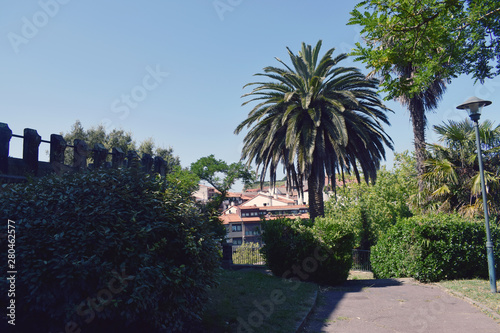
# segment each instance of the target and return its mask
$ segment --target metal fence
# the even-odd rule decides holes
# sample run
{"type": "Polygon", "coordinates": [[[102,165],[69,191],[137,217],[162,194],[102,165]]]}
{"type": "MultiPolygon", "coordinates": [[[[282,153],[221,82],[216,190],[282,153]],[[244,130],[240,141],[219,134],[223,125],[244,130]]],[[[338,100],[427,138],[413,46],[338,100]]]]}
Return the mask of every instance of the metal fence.
{"type": "MultiPolygon", "coordinates": [[[[246,243],[240,246],[232,246],[228,243],[227,251],[225,257],[231,265],[266,265],[263,255],[260,251],[261,247],[258,243],[246,243]]],[[[354,270],[371,272],[370,254],[370,250],[363,250],[353,249],[352,252],[353,264],[351,269],[354,270]]]]}
{"type": "Polygon", "coordinates": [[[238,246],[232,246],[232,263],[235,265],[265,265],[265,261],[260,251],[261,247],[258,243],[245,243],[244,245],[238,246]]]}
{"type": "Polygon", "coordinates": [[[371,272],[370,252],[369,250],[365,250],[353,249],[352,251],[353,263],[352,270],[366,271],[371,272]]]}

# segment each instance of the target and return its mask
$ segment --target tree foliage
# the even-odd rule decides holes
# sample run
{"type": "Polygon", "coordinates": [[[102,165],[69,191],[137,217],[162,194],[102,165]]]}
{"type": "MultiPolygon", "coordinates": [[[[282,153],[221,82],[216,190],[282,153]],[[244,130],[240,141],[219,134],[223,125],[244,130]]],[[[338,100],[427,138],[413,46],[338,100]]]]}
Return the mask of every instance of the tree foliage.
{"type": "Polygon", "coordinates": [[[357,183],[354,179],[349,179],[344,186],[337,188],[336,197],[331,198],[326,205],[326,217],[336,221],[352,225],[356,233],[356,240],[355,247],[367,250],[376,243],[381,236],[396,223],[399,218],[408,217],[413,215],[409,205],[409,198],[417,192],[415,160],[408,152],[395,155],[395,164],[392,170],[388,170],[384,167],[378,172],[376,184],[357,183]]]}
{"type": "Polygon", "coordinates": [[[241,180],[246,184],[251,184],[254,176],[248,167],[239,162],[229,164],[223,160],[217,159],[212,155],[200,158],[195,162],[191,164],[191,171],[197,175],[202,180],[206,181],[218,191],[219,191],[223,198],[239,178],[241,180]]]}
{"type": "Polygon", "coordinates": [[[351,13],[349,24],[359,24],[362,28],[361,33],[365,41],[363,45],[358,42],[353,53],[382,77],[382,86],[388,93],[388,98],[396,98],[400,96],[417,94],[425,90],[438,78],[447,80],[462,74],[470,74],[477,80],[483,81],[500,73],[500,6],[497,0],[474,1],[470,0],[367,0],[359,3],[351,13]],[[403,78],[396,74],[399,64],[412,64],[415,69],[412,76],[403,78]]]}
{"type": "Polygon", "coordinates": [[[312,219],[324,215],[323,192],[327,176],[334,185],[336,173],[354,173],[359,180],[361,172],[366,180],[375,179],[380,160],[385,158],[385,145],[392,149],[391,140],[384,131],[383,124],[388,124],[387,109],[380,100],[376,92],[377,86],[376,80],[368,79],[356,68],[338,66],[339,62],[346,59],[347,55],[343,54],[333,57],[334,48],[330,49],[320,59],[319,54],[322,43],[320,40],[314,48],[302,42],[302,50],[296,55],[287,47],[292,66],[288,66],[283,60],[277,59],[284,68],[264,67],[264,73],[255,74],[271,81],[265,82],[253,82],[245,86],[255,86],[251,92],[242,97],[252,97],[243,104],[258,102],[245,119],[236,129],[234,133],[239,133],[246,127],[251,127],[244,139],[242,158],[261,167],[261,182],[269,171],[271,183],[275,183],[278,165],[282,164],[287,177],[287,187],[296,186],[301,193],[307,181],[309,196],[309,210],[312,219]]]}
{"type": "MultiPolygon", "coordinates": [[[[75,139],[84,140],[91,150],[95,144],[102,144],[109,152],[114,148],[119,148],[126,153],[132,150],[138,152],[141,157],[145,153],[154,156],[158,156],[164,159],[167,163],[167,173],[173,170],[174,166],[180,166],[180,161],[179,157],[174,155],[172,146],[167,148],[161,147],[157,147],[153,138],[148,138],[141,142],[138,147],[133,137],[133,134],[120,129],[113,129],[108,133],[102,124],[85,129],[78,119],[68,133],[61,133],[68,144],[72,145],[75,139]]],[[[66,155],[66,164],[72,164],[72,151],[70,149],[66,155]]]]}
{"type": "MultiPolygon", "coordinates": [[[[460,74],[470,74],[481,82],[500,73],[500,7],[497,0],[476,1],[472,0],[366,0],[359,3],[351,13],[349,24],[359,24],[362,28],[361,34],[365,43],[357,43],[353,54],[372,70],[371,75],[378,75],[381,80],[381,86],[386,93],[388,99],[397,99],[408,108],[413,127],[418,176],[422,177],[424,172],[425,146],[426,111],[435,109],[445,89],[445,84],[460,74]],[[496,60],[496,68],[491,67],[496,60]]],[[[419,178],[419,188],[423,191],[423,182],[419,178]]]]}
{"type": "MultiPolygon", "coordinates": [[[[427,204],[428,208],[449,212],[455,211],[470,217],[482,217],[483,209],[475,132],[473,123],[467,119],[459,122],[451,121],[434,127],[435,132],[439,135],[440,144],[428,144],[429,158],[426,162],[426,171],[424,178],[426,189],[425,195],[429,197],[427,204]]],[[[498,220],[500,216],[500,197],[498,193],[500,186],[500,125],[494,127],[491,121],[486,120],[479,125],[480,139],[482,143],[484,173],[487,186],[489,212],[498,220]]]]}
{"type": "Polygon", "coordinates": [[[195,162],[191,164],[190,170],[200,179],[207,182],[219,192],[207,204],[204,208],[216,233],[222,240],[226,234],[226,230],[219,219],[219,209],[226,197],[228,192],[238,179],[242,181],[246,184],[251,184],[253,181],[253,174],[248,167],[239,162],[228,164],[224,160],[216,159],[213,154],[208,156],[200,158],[195,162]]]}
{"type": "MultiPolygon", "coordinates": [[[[186,326],[197,320],[207,298],[208,286],[215,285],[216,271],[220,264],[219,251],[207,220],[200,213],[189,193],[181,190],[171,173],[167,179],[146,174],[134,169],[101,169],[84,173],[47,176],[26,184],[17,184],[0,189],[0,210],[2,219],[7,217],[15,221],[16,230],[23,230],[16,234],[16,254],[21,271],[16,280],[16,322],[19,332],[63,332],[67,323],[75,322],[71,331],[111,332],[166,331],[189,331],[186,326]]],[[[3,301],[7,296],[8,282],[4,278],[0,285],[3,301]]],[[[0,240],[3,255],[7,256],[6,239],[0,240]]]]}
{"type": "Polygon", "coordinates": [[[123,151],[126,152],[130,150],[136,150],[136,145],[131,132],[126,132],[122,130],[113,129],[110,133],[106,133],[106,128],[102,124],[85,129],[80,121],[78,119],[72,126],[71,130],[66,133],[61,133],[68,144],[73,145],[75,139],[83,140],[88,144],[89,148],[93,148],[95,144],[103,144],[106,149],[110,150],[114,147],[119,148],[123,151]]]}
{"type": "Polygon", "coordinates": [[[188,169],[175,165],[172,169],[166,176],[167,181],[171,187],[176,189],[176,191],[185,197],[189,197],[199,188],[199,184],[200,178],[195,174],[188,169]]]}

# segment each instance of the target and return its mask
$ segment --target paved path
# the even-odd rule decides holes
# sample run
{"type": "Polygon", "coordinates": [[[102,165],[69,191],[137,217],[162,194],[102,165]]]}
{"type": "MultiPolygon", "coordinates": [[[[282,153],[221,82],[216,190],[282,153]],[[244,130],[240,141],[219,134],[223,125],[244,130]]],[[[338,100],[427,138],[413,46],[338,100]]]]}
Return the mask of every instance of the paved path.
{"type": "Polygon", "coordinates": [[[420,284],[411,279],[389,279],[387,280],[358,280],[348,281],[341,287],[328,290],[321,292],[316,306],[300,332],[371,333],[399,332],[410,333],[431,333],[435,332],[444,333],[500,333],[500,322],[490,317],[479,309],[463,300],[450,295],[438,286],[420,284]]]}

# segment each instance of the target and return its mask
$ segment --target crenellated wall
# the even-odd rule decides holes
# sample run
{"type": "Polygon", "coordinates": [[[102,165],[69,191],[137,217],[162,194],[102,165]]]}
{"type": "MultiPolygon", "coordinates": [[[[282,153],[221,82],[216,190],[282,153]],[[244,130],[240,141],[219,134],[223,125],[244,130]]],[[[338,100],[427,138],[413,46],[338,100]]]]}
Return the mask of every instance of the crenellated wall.
{"type": "Polygon", "coordinates": [[[54,173],[61,174],[101,168],[114,168],[137,167],[148,173],[157,173],[165,177],[166,169],[166,163],[163,158],[145,154],[140,158],[137,152],[133,151],[124,152],[119,148],[113,148],[110,152],[101,144],[95,144],[91,150],[84,140],[75,140],[72,145],[68,144],[60,134],[51,134],[50,141],[42,139],[35,129],[25,128],[23,135],[13,134],[7,123],[0,123],[0,183],[22,182],[27,180],[27,177],[39,177],[54,173]],[[23,158],[9,157],[10,140],[14,137],[23,139],[23,158]],[[42,142],[50,144],[49,162],[39,161],[39,147],[42,142]],[[70,166],[65,164],[65,154],[68,148],[73,150],[73,162],[70,166]],[[88,158],[93,162],[87,165],[88,158]],[[111,154],[111,162],[107,161],[111,154]]]}

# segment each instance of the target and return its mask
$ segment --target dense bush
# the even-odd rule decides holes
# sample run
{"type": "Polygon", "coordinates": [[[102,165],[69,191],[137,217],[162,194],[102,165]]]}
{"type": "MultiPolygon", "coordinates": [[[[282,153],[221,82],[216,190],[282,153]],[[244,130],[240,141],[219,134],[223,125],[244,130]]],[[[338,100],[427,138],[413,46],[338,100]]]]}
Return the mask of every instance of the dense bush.
{"type": "Polygon", "coordinates": [[[346,225],[333,222],[327,219],[317,218],[313,226],[309,220],[282,219],[263,221],[263,239],[264,245],[262,250],[266,263],[274,275],[325,284],[335,285],[343,282],[347,279],[349,270],[352,264],[352,249],[354,242],[354,232],[346,225]]]}
{"type": "MultiPolygon", "coordinates": [[[[488,278],[488,268],[486,251],[485,247],[486,239],[484,223],[479,221],[469,221],[457,215],[447,214],[438,214],[434,215],[417,216],[407,219],[402,219],[383,236],[379,240],[376,246],[372,247],[371,260],[372,269],[376,277],[381,278],[406,277],[413,277],[423,282],[436,281],[448,279],[481,278],[488,278]]],[[[497,274],[500,273],[499,265],[500,255],[500,229],[492,225],[492,237],[496,251],[497,274]]]]}
{"type": "MultiPolygon", "coordinates": [[[[205,301],[206,289],[215,282],[215,271],[219,264],[219,250],[204,222],[188,197],[166,181],[134,171],[110,170],[80,174],[47,177],[26,185],[6,186],[0,193],[0,210],[3,217],[16,221],[16,266],[18,273],[16,282],[17,326],[31,322],[34,326],[24,330],[36,332],[63,332],[67,324],[80,327],[84,331],[134,331],[134,326],[141,326],[145,332],[165,327],[170,331],[182,329],[184,323],[195,320],[205,301]]],[[[7,296],[5,280],[1,284],[2,298],[7,296]]]]}
{"type": "Polygon", "coordinates": [[[407,204],[412,193],[417,191],[416,175],[412,177],[411,172],[415,172],[415,168],[411,168],[413,161],[412,157],[407,153],[395,155],[395,166],[393,170],[387,170],[383,168],[377,172],[377,182],[373,184],[357,183],[354,178],[346,179],[346,185],[336,189],[336,195],[327,202],[325,208],[326,216],[339,222],[352,224],[355,228],[356,238],[355,247],[367,250],[378,241],[378,238],[397,222],[398,218],[413,216],[407,204]]]}

